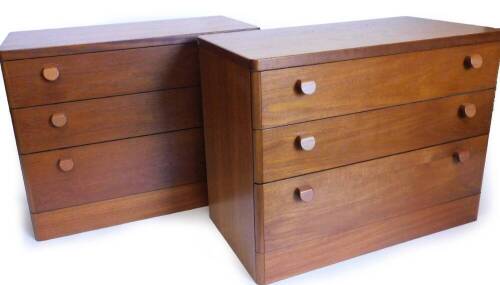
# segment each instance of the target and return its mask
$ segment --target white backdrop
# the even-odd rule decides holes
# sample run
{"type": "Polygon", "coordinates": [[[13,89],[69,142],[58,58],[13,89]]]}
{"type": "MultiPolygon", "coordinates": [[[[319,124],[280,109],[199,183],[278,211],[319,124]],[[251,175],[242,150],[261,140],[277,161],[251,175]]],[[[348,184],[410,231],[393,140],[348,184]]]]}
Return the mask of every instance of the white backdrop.
{"type": "MultiPolygon", "coordinates": [[[[106,284],[254,284],[251,279],[209,219],[207,207],[190,211],[127,224],[44,242],[36,242],[32,235],[23,183],[4,89],[0,87],[0,284],[106,284]]],[[[405,15],[423,17],[489,26],[500,27],[500,2],[496,0],[454,1],[376,1],[245,1],[147,1],[24,1],[1,1],[0,39],[4,39],[9,31],[50,28],[213,15],[225,15],[265,28],[334,22],[405,15]]],[[[438,282],[445,284],[499,284],[500,224],[500,175],[500,114],[498,106],[493,118],[478,222],[422,238],[292,278],[277,284],[422,284],[438,282]]]]}

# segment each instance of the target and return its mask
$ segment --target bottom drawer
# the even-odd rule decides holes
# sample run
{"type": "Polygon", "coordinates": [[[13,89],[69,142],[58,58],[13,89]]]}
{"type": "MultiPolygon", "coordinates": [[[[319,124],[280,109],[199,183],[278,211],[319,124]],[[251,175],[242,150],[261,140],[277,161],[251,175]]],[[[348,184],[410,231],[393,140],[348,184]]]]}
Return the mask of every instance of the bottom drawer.
{"type": "Polygon", "coordinates": [[[480,195],[472,196],[453,201],[374,223],[340,234],[317,239],[293,246],[277,250],[269,253],[261,254],[265,274],[264,279],[267,284],[285,278],[373,251],[450,228],[476,220],[480,195]]]}
{"type": "Polygon", "coordinates": [[[258,246],[258,251],[267,252],[315,239],[338,234],[372,223],[421,209],[480,193],[488,136],[481,136],[473,138],[392,156],[280,181],[256,186],[257,206],[261,232],[258,236],[262,237],[258,246]]]}
{"type": "Polygon", "coordinates": [[[201,128],[115,141],[26,155],[21,155],[21,159],[25,184],[32,213],[38,213],[141,193],[175,186],[200,182],[205,180],[204,167],[203,136],[201,128]]]}

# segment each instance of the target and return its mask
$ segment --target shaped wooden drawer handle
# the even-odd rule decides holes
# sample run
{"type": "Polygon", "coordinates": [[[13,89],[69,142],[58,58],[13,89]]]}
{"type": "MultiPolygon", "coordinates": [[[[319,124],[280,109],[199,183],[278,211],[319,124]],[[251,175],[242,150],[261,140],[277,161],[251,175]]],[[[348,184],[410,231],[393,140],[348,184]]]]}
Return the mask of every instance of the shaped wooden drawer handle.
{"type": "Polygon", "coordinates": [[[476,105],[471,103],[465,103],[461,105],[459,110],[460,114],[461,117],[466,118],[473,118],[476,114],[477,112],[476,105]]]}
{"type": "Polygon", "coordinates": [[[314,196],[314,191],[312,187],[308,186],[302,186],[298,188],[297,189],[297,194],[301,201],[306,202],[310,202],[313,200],[314,196]]]}
{"type": "Polygon", "coordinates": [[[474,54],[470,56],[465,57],[464,64],[467,69],[476,69],[481,68],[481,67],[483,64],[483,59],[481,55],[477,54],[474,54]]]}
{"type": "Polygon", "coordinates": [[[60,74],[58,68],[54,66],[50,66],[52,67],[47,67],[43,68],[42,73],[43,78],[48,81],[52,82],[57,80],[58,79],[60,74]]]}
{"type": "Polygon", "coordinates": [[[69,158],[64,158],[66,159],[60,159],[58,162],[58,166],[60,170],[64,172],[68,172],[72,170],[74,167],[74,163],[73,159],[69,158]]]}
{"type": "Polygon", "coordinates": [[[314,81],[304,81],[300,80],[297,82],[297,86],[301,94],[306,95],[312,95],[315,93],[316,89],[316,82],[314,81]]]}
{"type": "Polygon", "coordinates": [[[457,150],[453,155],[455,160],[458,162],[462,163],[468,160],[469,160],[470,156],[470,151],[466,150],[457,150]]]}
{"type": "Polygon", "coordinates": [[[316,141],[314,136],[302,136],[298,137],[299,144],[301,149],[305,151],[309,151],[313,150],[316,144],[316,141]]]}
{"type": "Polygon", "coordinates": [[[50,117],[50,121],[53,126],[54,127],[59,128],[64,127],[67,123],[68,120],[66,115],[63,113],[55,113],[50,117]]]}

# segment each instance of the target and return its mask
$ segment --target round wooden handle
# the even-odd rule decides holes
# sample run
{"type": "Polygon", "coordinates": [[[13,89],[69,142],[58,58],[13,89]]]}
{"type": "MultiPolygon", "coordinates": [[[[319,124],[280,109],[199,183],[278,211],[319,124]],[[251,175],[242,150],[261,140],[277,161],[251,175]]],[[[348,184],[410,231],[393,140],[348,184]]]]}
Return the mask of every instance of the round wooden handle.
{"type": "Polygon", "coordinates": [[[476,105],[471,103],[465,103],[461,105],[459,110],[460,114],[461,117],[466,118],[473,118],[476,114],[477,112],[476,105]]]}
{"type": "Polygon", "coordinates": [[[483,59],[481,55],[477,54],[472,54],[474,55],[468,56],[466,57],[464,61],[465,67],[469,69],[476,69],[481,68],[481,67],[483,64],[483,59]]]}
{"type": "Polygon", "coordinates": [[[66,159],[60,159],[58,162],[58,166],[60,170],[64,172],[68,172],[72,170],[74,167],[74,163],[73,159],[69,158],[64,158],[66,159]]]}
{"type": "Polygon", "coordinates": [[[47,67],[43,68],[42,73],[43,78],[48,81],[52,81],[50,82],[56,81],[59,77],[60,74],[58,68],[54,66],[50,66],[52,67],[47,67]]]}
{"type": "Polygon", "coordinates": [[[470,151],[466,150],[457,150],[453,155],[456,161],[462,163],[466,161],[470,158],[470,151]]]}
{"type": "Polygon", "coordinates": [[[315,93],[316,89],[316,82],[314,81],[305,81],[299,80],[297,83],[298,88],[301,94],[306,95],[312,95],[315,93]]]}
{"type": "Polygon", "coordinates": [[[297,189],[297,194],[301,201],[306,202],[310,202],[313,200],[314,196],[314,191],[312,187],[308,186],[302,186],[298,188],[297,189]]]}
{"type": "Polygon", "coordinates": [[[298,137],[299,144],[301,149],[305,151],[309,151],[313,150],[316,144],[316,141],[314,136],[302,136],[298,137]]]}
{"type": "Polygon", "coordinates": [[[51,123],[54,127],[59,128],[63,127],[66,125],[68,120],[66,115],[63,113],[54,113],[50,118],[51,123]]]}

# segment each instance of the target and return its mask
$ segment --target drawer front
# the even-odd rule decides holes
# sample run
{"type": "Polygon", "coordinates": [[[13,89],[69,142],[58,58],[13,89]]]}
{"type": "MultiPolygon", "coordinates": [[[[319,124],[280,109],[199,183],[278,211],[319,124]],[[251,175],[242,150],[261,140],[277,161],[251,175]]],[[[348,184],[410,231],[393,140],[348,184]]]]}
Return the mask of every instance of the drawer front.
{"type": "Polygon", "coordinates": [[[301,273],[351,258],[413,239],[475,221],[477,217],[480,195],[476,195],[413,212],[400,216],[370,224],[345,233],[305,242],[294,246],[281,249],[265,254],[263,263],[265,267],[264,271],[266,284],[301,273]]]}
{"type": "Polygon", "coordinates": [[[201,127],[201,100],[198,88],[184,88],[167,91],[159,91],[66,103],[55,104],[44,106],[16,109],[12,110],[13,121],[17,136],[19,150],[22,154],[112,140],[182,129],[201,127]]]}
{"type": "Polygon", "coordinates": [[[202,129],[193,129],[184,131],[148,136],[117,141],[25,155],[21,156],[24,178],[32,213],[36,213],[51,210],[114,198],[180,185],[204,181],[204,167],[203,138],[202,129]]]}
{"type": "Polygon", "coordinates": [[[254,128],[259,129],[341,115],[408,103],[455,94],[492,88],[496,86],[500,46],[497,42],[489,44],[451,48],[333,63],[262,72],[254,74],[254,85],[257,92],[254,96],[254,119],[254,128]],[[476,68],[467,65],[467,58],[473,56],[476,68]],[[482,63],[479,67],[477,54],[482,58],[482,63]],[[312,95],[305,95],[313,91],[312,95]],[[316,89],[312,84],[314,80],[316,89]]]}
{"type": "Polygon", "coordinates": [[[254,131],[255,138],[255,182],[263,183],[385,156],[488,133],[489,129],[494,97],[494,90],[489,90],[465,95],[455,96],[356,114],[349,115],[272,129],[254,131]],[[461,112],[462,106],[467,106],[468,113],[471,119],[461,112]]]}
{"type": "Polygon", "coordinates": [[[263,185],[256,187],[257,195],[260,199],[263,221],[265,250],[269,251],[316,238],[342,233],[371,223],[450,201],[480,193],[488,136],[481,136],[460,141],[352,165],[263,185]]]}
{"type": "Polygon", "coordinates": [[[195,44],[187,44],[102,52],[24,60],[8,61],[3,63],[3,67],[9,102],[11,108],[23,107],[102,97],[116,95],[131,94],[165,89],[198,85],[199,81],[197,48],[195,44]]]}

